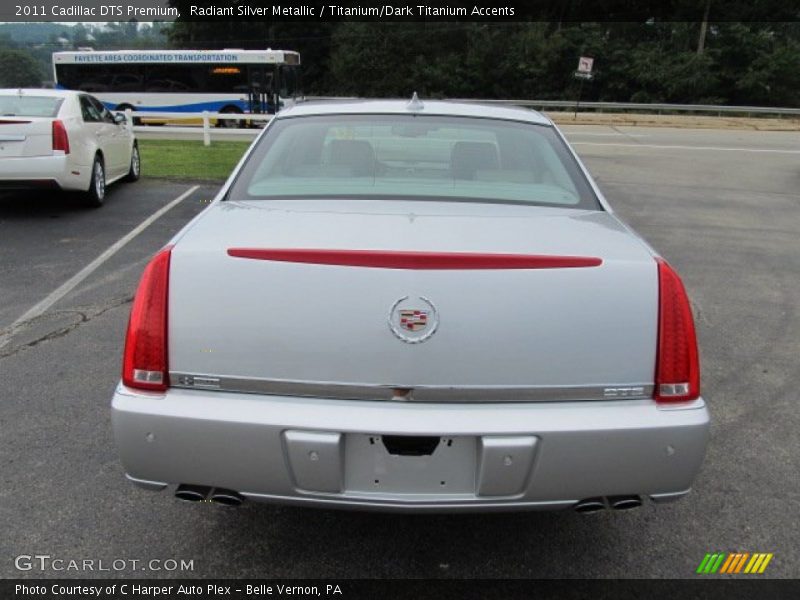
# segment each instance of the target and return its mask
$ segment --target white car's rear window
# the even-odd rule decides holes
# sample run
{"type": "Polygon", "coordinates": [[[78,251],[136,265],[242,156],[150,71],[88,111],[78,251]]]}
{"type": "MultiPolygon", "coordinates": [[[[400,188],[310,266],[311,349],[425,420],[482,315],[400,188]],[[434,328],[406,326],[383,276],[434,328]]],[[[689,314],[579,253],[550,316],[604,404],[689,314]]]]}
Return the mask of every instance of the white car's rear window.
{"type": "Polygon", "coordinates": [[[48,96],[13,95],[0,95],[0,116],[47,117],[56,117],[63,100],[61,97],[48,96]]]}
{"type": "Polygon", "coordinates": [[[597,209],[600,205],[567,148],[551,127],[492,119],[409,115],[328,115],[281,119],[272,125],[250,157],[231,191],[230,198],[388,198],[508,202],[553,205],[597,209]]]}

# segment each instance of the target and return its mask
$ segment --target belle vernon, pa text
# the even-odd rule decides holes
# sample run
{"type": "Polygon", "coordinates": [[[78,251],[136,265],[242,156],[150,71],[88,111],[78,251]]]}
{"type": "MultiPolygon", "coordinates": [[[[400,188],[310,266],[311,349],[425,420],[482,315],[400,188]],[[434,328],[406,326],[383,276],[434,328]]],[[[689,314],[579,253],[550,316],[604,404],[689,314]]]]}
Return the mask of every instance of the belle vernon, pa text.
{"type": "MultiPolygon", "coordinates": [[[[29,596],[44,595],[49,592],[53,595],[78,595],[86,597],[99,597],[103,595],[140,596],[150,596],[155,597],[176,595],[189,597],[207,595],[218,596],[231,594],[232,586],[223,586],[214,584],[202,585],[146,585],[125,583],[99,586],[95,585],[67,585],[63,584],[45,585],[36,585],[16,584],[15,589],[16,596],[29,596]]],[[[310,585],[261,584],[236,587],[235,592],[240,593],[244,592],[247,596],[284,596],[300,595],[307,596],[338,596],[343,594],[341,587],[335,584],[327,584],[323,586],[310,585]]]]}
{"type": "Polygon", "coordinates": [[[303,5],[295,6],[286,6],[276,5],[263,7],[246,4],[231,6],[202,6],[190,5],[189,16],[205,16],[222,17],[243,16],[248,17],[293,16],[324,17],[328,15],[334,17],[437,17],[441,16],[452,17],[481,16],[489,17],[514,16],[514,7],[485,6],[461,7],[417,5],[347,6],[332,5],[310,6],[303,5]]]}

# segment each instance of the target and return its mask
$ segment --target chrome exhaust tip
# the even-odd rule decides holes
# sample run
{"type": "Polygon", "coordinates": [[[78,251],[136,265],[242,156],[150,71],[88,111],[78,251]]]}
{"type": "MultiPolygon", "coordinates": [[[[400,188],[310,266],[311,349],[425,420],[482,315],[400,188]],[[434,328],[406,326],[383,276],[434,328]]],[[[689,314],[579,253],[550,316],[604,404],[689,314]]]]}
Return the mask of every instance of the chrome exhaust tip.
{"type": "Polygon", "coordinates": [[[594,498],[590,498],[579,501],[578,503],[574,505],[574,510],[577,512],[586,514],[600,511],[605,509],[606,506],[602,498],[598,497],[594,498]]]}
{"type": "Polygon", "coordinates": [[[608,498],[608,501],[611,508],[615,510],[627,510],[640,507],[642,505],[642,501],[640,497],[635,495],[631,495],[627,496],[613,496],[608,498]]]}
{"type": "Polygon", "coordinates": [[[204,486],[185,484],[180,484],[175,491],[175,497],[181,500],[189,502],[199,502],[205,500],[211,488],[204,486]]]}
{"type": "Polygon", "coordinates": [[[227,506],[238,506],[243,503],[244,499],[241,495],[234,491],[221,488],[213,488],[209,494],[211,502],[227,506]]]}

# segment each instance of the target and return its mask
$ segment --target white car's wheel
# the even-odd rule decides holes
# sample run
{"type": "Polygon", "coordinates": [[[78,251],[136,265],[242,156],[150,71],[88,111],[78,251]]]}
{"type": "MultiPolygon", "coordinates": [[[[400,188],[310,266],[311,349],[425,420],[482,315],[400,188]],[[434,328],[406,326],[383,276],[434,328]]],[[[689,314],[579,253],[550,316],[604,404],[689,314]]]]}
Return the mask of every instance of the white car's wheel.
{"type": "Polygon", "coordinates": [[[105,199],[106,185],[106,180],[104,166],[102,158],[98,154],[95,158],[92,169],[92,173],[89,188],[85,194],[86,205],[93,207],[98,207],[102,205],[105,199]]]}
{"type": "Polygon", "coordinates": [[[141,166],[141,162],[138,144],[134,142],[132,149],[131,156],[130,166],[128,174],[124,177],[123,181],[128,182],[132,182],[136,181],[140,178],[141,166]]]}

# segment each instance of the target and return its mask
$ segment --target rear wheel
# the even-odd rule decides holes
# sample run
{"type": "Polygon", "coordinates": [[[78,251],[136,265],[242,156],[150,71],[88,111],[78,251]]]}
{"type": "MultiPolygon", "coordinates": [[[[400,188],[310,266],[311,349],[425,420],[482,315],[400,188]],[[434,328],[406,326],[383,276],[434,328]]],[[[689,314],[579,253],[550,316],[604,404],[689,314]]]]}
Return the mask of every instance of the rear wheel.
{"type": "Polygon", "coordinates": [[[106,179],[103,161],[101,156],[97,155],[94,160],[89,188],[85,193],[84,198],[86,204],[91,207],[100,207],[104,203],[106,188],[106,179]]]}
{"type": "Polygon", "coordinates": [[[126,182],[132,182],[136,181],[140,178],[141,164],[138,144],[134,142],[131,153],[131,160],[128,174],[122,180],[126,182]]]}

